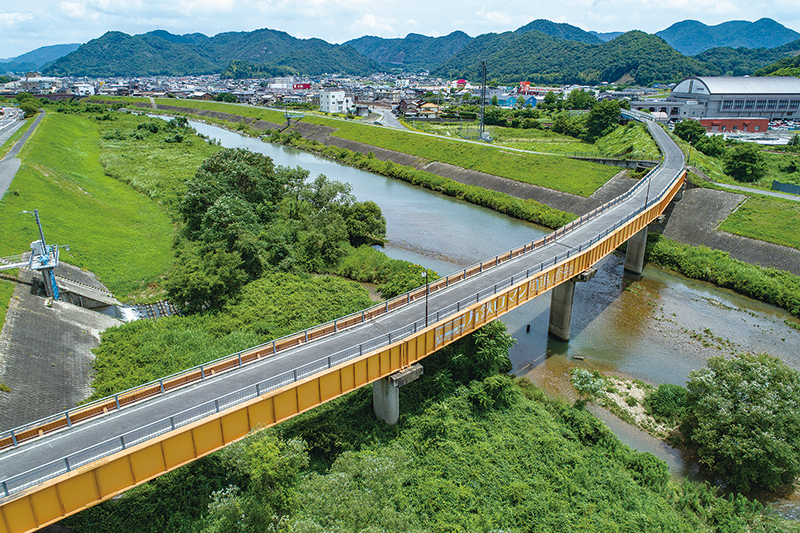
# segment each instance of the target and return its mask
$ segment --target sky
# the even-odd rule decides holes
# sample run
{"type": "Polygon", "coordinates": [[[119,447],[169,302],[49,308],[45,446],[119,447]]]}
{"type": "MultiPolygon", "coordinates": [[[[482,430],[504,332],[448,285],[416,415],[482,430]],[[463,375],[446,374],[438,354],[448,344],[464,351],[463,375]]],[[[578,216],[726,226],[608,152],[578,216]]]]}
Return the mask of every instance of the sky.
{"type": "Polygon", "coordinates": [[[21,2],[6,1],[0,9],[0,59],[12,58],[42,46],[71,43],[84,43],[111,30],[134,34],[160,29],[176,34],[199,32],[211,36],[225,32],[250,31],[263,28],[282,30],[297,38],[317,37],[332,43],[340,43],[366,35],[394,38],[416,33],[437,37],[460,29],[473,37],[485,33],[511,31],[539,18],[572,24],[585,30],[602,32],[638,30],[654,33],[682,20],[693,19],[712,26],[729,20],[757,20],[766,16],[796,31],[800,31],[800,11],[797,0],[561,0],[556,2],[539,0],[510,0],[489,2],[482,0],[441,0],[437,2],[421,0],[220,0],[28,0],[21,2]]]}

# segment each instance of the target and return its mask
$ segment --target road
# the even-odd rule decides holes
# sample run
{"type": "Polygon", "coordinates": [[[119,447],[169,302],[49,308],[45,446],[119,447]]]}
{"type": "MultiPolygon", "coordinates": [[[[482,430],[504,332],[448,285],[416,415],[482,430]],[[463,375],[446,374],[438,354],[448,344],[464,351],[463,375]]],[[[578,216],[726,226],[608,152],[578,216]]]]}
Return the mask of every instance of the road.
{"type": "MultiPolygon", "coordinates": [[[[128,442],[138,440],[131,433],[168,417],[184,418],[186,410],[235,392],[346,350],[384,338],[389,333],[419,322],[424,316],[425,300],[420,300],[354,328],[281,352],[276,355],[175,391],[73,426],[69,429],[53,433],[0,453],[0,482],[7,481],[10,489],[24,485],[26,481],[14,477],[46,464],[61,465],[65,456],[70,456],[70,464],[80,464],[104,456],[88,448],[104,442],[117,442],[124,433],[128,442]]],[[[541,264],[565,260],[568,251],[574,251],[630,215],[641,211],[647,198],[651,202],[671,187],[684,165],[683,154],[660,127],[648,122],[648,128],[664,152],[664,163],[650,175],[649,181],[634,189],[630,197],[611,207],[549,244],[492,268],[475,277],[431,294],[428,306],[432,315],[459,302],[475,302],[476,292],[484,299],[491,294],[494,286],[514,276],[520,281],[528,268],[537,273],[541,264]]],[[[57,475],[59,471],[54,470],[48,475],[57,475]]]]}
{"type": "MultiPolygon", "coordinates": [[[[4,196],[21,165],[21,161],[16,157],[23,146],[44,116],[44,112],[41,112],[29,129],[25,133],[15,144],[11,150],[4,159],[0,161],[0,201],[4,196]]],[[[14,113],[7,111],[0,122],[0,146],[17,131],[25,122],[21,120],[22,114],[21,110],[13,109],[14,113]]],[[[13,108],[4,108],[8,110],[13,108]]]]}

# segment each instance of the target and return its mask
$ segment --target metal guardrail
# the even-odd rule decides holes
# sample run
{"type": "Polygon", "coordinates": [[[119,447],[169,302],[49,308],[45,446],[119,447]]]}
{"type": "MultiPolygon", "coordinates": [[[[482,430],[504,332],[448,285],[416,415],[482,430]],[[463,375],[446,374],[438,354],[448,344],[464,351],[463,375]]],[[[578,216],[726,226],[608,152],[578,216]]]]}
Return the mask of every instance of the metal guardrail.
{"type": "MultiPolygon", "coordinates": [[[[673,179],[668,186],[654,195],[653,200],[584,242],[533,267],[521,271],[504,280],[414,322],[366,342],[345,349],[258,383],[185,410],[177,414],[113,438],[0,482],[1,497],[5,497],[72,470],[203,418],[305,378],[402,339],[425,327],[426,318],[434,323],[458,313],[462,309],[517,283],[541,273],[544,269],[564,261],[590,247],[640,214],[649,207],[662,200],[674,183],[673,179]]],[[[545,241],[552,242],[557,234],[563,235],[566,231],[559,230],[523,248],[532,250],[534,245],[542,246],[545,241]]],[[[501,258],[513,256],[513,249],[487,262],[496,265],[500,263],[501,258]]],[[[607,206],[602,206],[597,214],[623,201],[617,198],[607,206]]],[[[173,376],[199,371],[210,365],[202,365],[173,376]]],[[[484,262],[470,267],[481,269],[488,263],[484,262]]],[[[163,384],[167,377],[147,385],[163,384]]],[[[631,196],[633,189],[619,198],[627,198],[631,196]]],[[[460,276],[471,269],[464,269],[458,276],[460,280],[466,279],[460,276]]],[[[404,295],[408,300],[414,290],[404,295]]],[[[222,362],[232,359],[228,357],[217,361],[222,362]]],[[[241,353],[231,356],[238,360],[241,353]]],[[[447,278],[443,278],[447,287],[447,278]]]]}

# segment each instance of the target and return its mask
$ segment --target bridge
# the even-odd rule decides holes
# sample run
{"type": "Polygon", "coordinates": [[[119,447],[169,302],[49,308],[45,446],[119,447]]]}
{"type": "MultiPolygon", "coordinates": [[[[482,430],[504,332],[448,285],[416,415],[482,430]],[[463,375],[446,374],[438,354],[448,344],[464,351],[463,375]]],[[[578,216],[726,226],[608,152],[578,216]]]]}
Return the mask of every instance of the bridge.
{"type": "Polygon", "coordinates": [[[271,426],[375,381],[392,391],[390,378],[443,347],[530,300],[550,291],[553,296],[550,329],[553,334],[568,339],[574,284],[591,266],[628,240],[626,269],[641,273],[648,224],[657,218],[681,190],[685,178],[684,155],[661,127],[645,119],[648,130],[662,150],[663,161],[628,192],[541,239],[509,251],[366,310],[182,372],[0,434],[0,533],[20,533],[35,530],[114,496],[239,440],[255,429],[271,426]]]}

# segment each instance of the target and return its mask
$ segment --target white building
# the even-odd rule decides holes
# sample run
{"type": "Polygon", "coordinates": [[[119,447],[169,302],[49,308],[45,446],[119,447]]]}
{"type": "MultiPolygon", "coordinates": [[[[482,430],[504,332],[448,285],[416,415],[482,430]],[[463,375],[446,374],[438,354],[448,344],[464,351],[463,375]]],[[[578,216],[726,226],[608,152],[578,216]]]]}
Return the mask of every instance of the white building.
{"type": "Polygon", "coordinates": [[[345,113],[353,107],[353,101],[348,97],[344,91],[320,91],[320,109],[322,112],[337,113],[345,113]]]}

